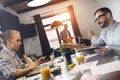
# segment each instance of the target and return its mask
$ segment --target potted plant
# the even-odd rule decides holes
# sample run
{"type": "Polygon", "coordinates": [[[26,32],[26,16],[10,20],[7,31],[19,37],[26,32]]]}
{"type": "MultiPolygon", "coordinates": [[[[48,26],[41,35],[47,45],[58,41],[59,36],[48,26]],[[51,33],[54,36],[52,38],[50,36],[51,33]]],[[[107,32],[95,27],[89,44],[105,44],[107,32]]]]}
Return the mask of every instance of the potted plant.
{"type": "Polygon", "coordinates": [[[71,58],[71,54],[75,53],[74,52],[74,49],[72,48],[65,48],[63,45],[62,47],[61,45],[60,50],[62,54],[66,59],[67,65],[71,64],[72,63],[73,63],[71,58]]]}

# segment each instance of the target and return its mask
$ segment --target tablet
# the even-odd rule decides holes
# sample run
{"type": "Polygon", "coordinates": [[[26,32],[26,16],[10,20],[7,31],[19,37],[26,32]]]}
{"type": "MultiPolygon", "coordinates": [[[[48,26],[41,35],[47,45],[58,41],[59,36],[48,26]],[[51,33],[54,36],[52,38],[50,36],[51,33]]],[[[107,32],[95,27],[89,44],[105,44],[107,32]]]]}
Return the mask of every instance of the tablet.
{"type": "Polygon", "coordinates": [[[96,47],[89,47],[87,48],[82,48],[78,50],[80,51],[90,50],[99,49],[96,47]]]}
{"type": "Polygon", "coordinates": [[[99,48],[97,47],[87,47],[89,48],[84,48],[78,49],[78,52],[81,52],[79,51],[84,52],[90,54],[92,54],[96,52],[94,50],[99,48]]]}

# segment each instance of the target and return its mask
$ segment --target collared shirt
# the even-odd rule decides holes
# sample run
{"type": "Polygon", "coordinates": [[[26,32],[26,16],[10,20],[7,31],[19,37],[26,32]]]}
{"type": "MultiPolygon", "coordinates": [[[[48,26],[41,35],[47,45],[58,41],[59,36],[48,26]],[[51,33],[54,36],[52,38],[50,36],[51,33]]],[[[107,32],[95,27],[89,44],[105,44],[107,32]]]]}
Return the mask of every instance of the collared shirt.
{"type": "MultiPolygon", "coordinates": [[[[10,80],[14,80],[16,71],[18,70],[16,69],[20,69],[24,67],[21,67],[25,64],[23,63],[22,62],[18,57],[16,53],[15,55],[15,52],[10,50],[5,46],[3,46],[3,48],[0,53],[0,72],[2,72],[5,78],[5,79],[10,80]]],[[[2,80],[1,78],[0,80],[2,80]]]]}
{"type": "Polygon", "coordinates": [[[107,28],[103,31],[101,33],[100,37],[98,38],[98,42],[95,44],[91,46],[98,46],[96,47],[103,46],[104,45],[105,47],[105,45],[110,48],[113,49],[120,49],[120,22],[115,22],[111,28],[109,28],[111,29],[107,28]]]}

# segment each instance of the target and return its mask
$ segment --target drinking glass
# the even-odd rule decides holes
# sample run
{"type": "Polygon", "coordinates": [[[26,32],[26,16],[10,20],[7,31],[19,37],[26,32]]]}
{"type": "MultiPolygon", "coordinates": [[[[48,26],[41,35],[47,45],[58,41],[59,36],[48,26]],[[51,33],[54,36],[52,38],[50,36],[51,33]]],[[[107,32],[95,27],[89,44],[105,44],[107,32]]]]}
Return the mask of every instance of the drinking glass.
{"type": "Polygon", "coordinates": [[[49,80],[51,77],[50,68],[43,68],[39,71],[41,71],[41,73],[43,80],[49,80]]]}
{"type": "Polygon", "coordinates": [[[76,60],[79,65],[80,63],[84,62],[84,56],[82,52],[80,52],[78,53],[77,51],[76,56],[76,60]]]}
{"type": "Polygon", "coordinates": [[[84,61],[84,56],[80,55],[81,56],[76,56],[76,59],[79,65],[81,63],[84,61]]]}
{"type": "Polygon", "coordinates": [[[50,67],[52,68],[55,67],[54,62],[55,58],[54,53],[54,48],[53,51],[51,55],[50,56],[51,63],[50,67]]]}
{"type": "Polygon", "coordinates": [[[40,67],[41,77],[42,75],[43,80],[47,80],[51,79],[51,74],[50,70],[49,65],[48,63],[43,63],[40,67]]]}

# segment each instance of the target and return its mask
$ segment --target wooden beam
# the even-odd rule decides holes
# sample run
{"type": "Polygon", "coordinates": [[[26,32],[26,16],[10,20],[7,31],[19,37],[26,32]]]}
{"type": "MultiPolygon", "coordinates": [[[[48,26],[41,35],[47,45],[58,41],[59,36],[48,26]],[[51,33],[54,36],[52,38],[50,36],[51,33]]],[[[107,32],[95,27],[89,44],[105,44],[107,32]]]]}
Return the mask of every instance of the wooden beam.
{"type": "Polygon", "coordinates": [[[15,1],[10,1],[3,4],[4,7],[9,7],[13,5],[18,4],[29,0],[13,0],[15,1]]]}
{"type": "Polygon", "coordinates": [[[68,5],[68,10],[70,14],[71,24],[72,24],[73,32],[74,33],[76,42],[77,42],[77,36],[80,35],[81,35],[77,21],[75,16],[74,9],[72,5],[70,5],[69,7],[68,5]]]}
{"type": "Polygon", "coordinates": [[[48,55],[48,51],[50,50],[50,46],[49,42],[47,38],[47,36],[44,29],[40,15],[34,15],[33,18],[34,18],[37,29],[38,35],[40,40],[42,52],[43,52],[43,55],[48,55]]]}
{"type": "Polygon", "coordinates": [[[63,2],[67,1],[69,0],[52,0],[51,2],[41,6],[35,7],[30,7],[30,8],[18,11],[17,12],[18,14],[22,13],[33,10],[37,9],[48,6],[52,5],[63,2]]]}

